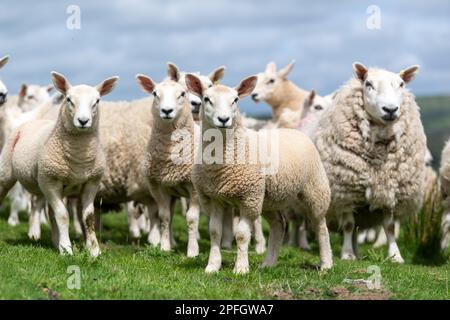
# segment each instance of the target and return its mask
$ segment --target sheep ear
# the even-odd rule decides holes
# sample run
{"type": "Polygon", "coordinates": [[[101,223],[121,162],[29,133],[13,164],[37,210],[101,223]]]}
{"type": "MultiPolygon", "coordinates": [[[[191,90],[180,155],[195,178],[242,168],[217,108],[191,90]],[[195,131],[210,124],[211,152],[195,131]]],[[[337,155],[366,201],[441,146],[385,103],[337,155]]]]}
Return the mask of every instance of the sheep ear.
{"type": "Polygon", "coordinates": [[[135,77],[136,80],[139,85],[143,91],[149,94],[152,94],[156,85],[154,81],[149,77],[143,74],[137,74],[135,77]]]}
{"type": "Polygon", "coordinates": [[[245,97],[251,94],[253,91],[256,85],[257,81],[257,77],[255,76],[250,76],[240,82],[240,84],[234,89],[238,92],[238,96],[240,99],[245,97]]]}
{"type": "Polygon", "coordinates": [[[202,84],[199,78],[196,76],[192,74],[187,74],[185,79],[186,85],[189,91],[195,95],[199,97],[202,97],[203,93],[203,89],[202,84]]]}
{"type": "Polygon", "coordinates": [[[271,62],[267,64],[265,72],[270,73],[275,73],[276,71],[276,66],[275,62],[271,62]]]}
{"type": "Polygon", "coordinates": [[[46,91],[50,93],[54,88],[53,84],[49,84],[48,86],[47,84],[46,91]]]}
{"type": "Polygon", "coordinates": [[[217,84],[223,77],[224,76],[225,68],[226,67],[222,66],[218,68],[217,68],[213,71],[210,73],[208,77],[209,77],[213,84],[217,84]]]}
{"type": "Polygon", "coordinates": [[[103,96],[109,94],[115,87],[119,79],[118,75],[113,77],[111,77],[105,80],[96,86],[96,88],[100,94],[100,96],[103,96]]]}
{"type": "Polygon", "coordinates": [[[178,67],[174,64],[169,62],[168,64],[167,62],[167,73],[170,79],[176,82],[178,82],[180,78],[180,72],[178,67]]]}
{"type": "Polygon", "coordinates": [[[22,98],[26,96],[27,89],[27,85],[24,83],[22,84],[21,84],[18,95],[21,99],[22,98]]]}
{"type": "Polygon", "coordinates": [[[0,68],[1,68],[8,62],[9,58],[9,56],[8,55],[4,56],[4,57],[0,59],[0,68]]]}
{"type": "Polygon", "coordinates": [[[419,69],[419,65],[413,65],[401,71],[400,70],[399,76],[407,83],[411,82],[415,77],[417,74],[419,69]]]}
{"type": "Polygon", "coordinates": [[[295,60],[292,60],[289,64],[278,72],[278,74],[282,79],[286,79],[288,75],[292,70],[295,64],[295,60]]]}
{"type": "Polygon", "coordinates": [[[353,70],[355,77],[361,81],[364,81],[366,77],[368,70],[368,68],[361,63],[357,62],[354,62],[353,65],[353,70]]]}
{"type": "Polygon", "coordinates": [[[314,99],[316,95],[316,93],[314,89],[313,88],[308,96],[307,101],[307,106],[310,107],[313,103],[314,99]]]}
{"type": "Polygon", "coordinates": [[[58,91],[64,95],[66,95],[71,86],[67,79],[61,74],[57,72],[53,71],[51,73],[52,77],[52,81],[54,85],[54,86],[58,91]]]}

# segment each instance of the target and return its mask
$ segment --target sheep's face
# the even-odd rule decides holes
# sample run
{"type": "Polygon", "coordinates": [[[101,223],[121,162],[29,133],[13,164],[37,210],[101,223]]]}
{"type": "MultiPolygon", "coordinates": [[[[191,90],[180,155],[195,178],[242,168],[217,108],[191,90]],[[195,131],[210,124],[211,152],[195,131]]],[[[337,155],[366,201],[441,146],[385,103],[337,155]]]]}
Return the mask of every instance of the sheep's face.
{"type": "Polygon", "coordinates": [[[245,79],[235,88],[231,88],[223,85],[214,85],[209,88],[204,89],[200,79],[194,75],[188,74],[186,77],[186,82],[187,86],[192,93],[200,97],[201,97],[203,105],[201,110],[202,121],[205,121],[210,126],[222,129],[230,128],[234,125],[236,116],[238,115],[238,108],[237,104],[238,100],[248,95],[252,92],[256,85],[257,77],[253,76],[245,79]]]}
{"type": "Polygon", "coordinates": [[[98,108],[100,100],[100,95],[96,88],[85,85],[78,85],[80,86],[75,86],[69,89],[66,95],[65,102],[65,106],[64,110],[66,114],[71,120],[74,127],[82,131],[88,131],[97,120],[98,114],[98,108]]]}
{"type": "Polygon", "coordinates": [[[271,100],[274,97],[282,93],[282,88],[281,86],[282,82],[286,80],[288,75],[294,66],[294,62],[292,62],[282,69],[277,72],[275,63],[271,62],[266,67],[265,72],[257,74],[257,83],[255,88],[252,94],[252,98],[255,102],[271,100]]]}
{"type": "Polygon", "coordinates": [[[54,88],[52,85],[46,86],[47,87],[36,85],[30,85],[22,84],[22,85],[19,91],[19,105],[23,111],[30,111],[35,107],[46,101],[50,98],[49,92],[54,88]]]}
{"type": "Polygon", "coordinates": [[[313,89],[309,95],[304,101],[302,119],[310,118],[312,117],[317,118],[327,109],[331,106],[332,101],[331,96],[326,96],[324,97],[316,95],[315,91],[313,89]]]}
{"type": "Polygon", "coordinates": [[[56,72],[52,72],[52,77],[53,83],[56,89],[65,96],[63,104],[63,115],[66,128],[70,129],[74,128],[78,131],[93,131],[98,123],[98,109],[101,95],[103,96],[111,92],[117,83],[118,77],[112,77],[105,80],[95,87],[84,85],[71,86],[70,84],[64,76],[56,72]]]}
{"type": "Polygon", "coordinates": [[[398,119],[401,113],[401,108],[405,91],[405,85],[412,80],[417,72],[418,67],[414,66],[404,70],[398,74],[393,73],[385,70],[373,68],[368,69],[361,64],[355,63],[354,70],[356,77],[361,81],[362,87],[365,111],[370,115],[372,119],[382,124],[393,123],[398,119]]]}
{"type": "Polygon", "coordinates": [[[0,80],[0,106],[2,106],[7,100],[8,91],[4,83],[0,80]]]}
{"type": "MultiPolygon", "coordinates": [[[[197,96],[196,95],[189,92],[188,93],[188,99],[191,112],[195,121],[199,120],[199,116],[200,108],[202,104],[202,100],[197,96]]],[[[208,88],[212,86],[214,84],[213,83],[209,77],[201,75],[197,75],[197,76],[200,80],[201,81],[204,88],[208,88]]],[[[187,90],[185,79],[185,75],[184,72],[180,78],[179,83],[183,85],[186,89],[187,90]]]]}
{"type": "Polygon", "coordinates": [[[155,115],[160,117],[164,121],[170,122],[177,118],[188,101],[188,93],[186,89],[180,84],[171,80],[167,80],[157,85],[156,85],[152,93],[154,97],[153,104],[153,111],[155,115]]]}

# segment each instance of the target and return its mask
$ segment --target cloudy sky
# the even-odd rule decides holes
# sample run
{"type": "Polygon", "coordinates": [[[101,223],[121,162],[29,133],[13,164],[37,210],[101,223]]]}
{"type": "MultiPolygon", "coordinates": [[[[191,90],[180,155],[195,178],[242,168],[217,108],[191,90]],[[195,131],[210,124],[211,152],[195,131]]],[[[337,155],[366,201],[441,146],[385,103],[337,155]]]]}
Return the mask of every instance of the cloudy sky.
{"type": "MultiPolygon", "coordinates": [[[[322,95],[334,90],[351,76],[351,63],[355,60],[397,71],[411,64],[421,64],[421,72],[410,88],[417,95],[450,94],[450,2],[445,0],[409,1],[309,1],[287,0],[283,1],[207,0],[157,0],[149,1],[127,0],[95,1],[30,1],[2,0],[0,4],[0,55],[9,54],[11,58],[7,66],[1,70],[0,76],[12,93],[16,92],[21,82],[48,84],[51,69],[66,74],[73,84],[83,83],[96,84],[110,75],[120,75],[120,84],[108,99],[132,99],[144,96],[133,80],[136,73],[144,73],[159,81],[164,77],[166,61],[174,61],[182,70],[208,73],[216,67],[224,64],[227,68],[224,84],[235,85],[242,78],[262,71],[268,61],[275,61],[280,67],[295,59],[296,65],[289,78],[304,89],[315,88],[322,95]],[[66,11],[70,5],[78,5],[81,11],[81,29],[67,29],[67,20],[72,15],[66,11]],[[376,5],[380,10],[380,29],[367,28],[367,22],[373,12],[367,12],[369,5],[376,5]]],[[[263,104],[256,104],[248,99],[240,105],[249,114],[268,113],[270,108],[263,104]]]]}

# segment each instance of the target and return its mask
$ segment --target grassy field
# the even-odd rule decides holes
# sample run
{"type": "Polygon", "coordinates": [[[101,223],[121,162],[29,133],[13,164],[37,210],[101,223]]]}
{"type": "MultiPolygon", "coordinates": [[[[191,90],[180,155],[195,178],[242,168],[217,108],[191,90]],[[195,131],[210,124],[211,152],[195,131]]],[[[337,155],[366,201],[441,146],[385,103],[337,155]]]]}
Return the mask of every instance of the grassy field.
{"type": "Polygon", "coordinates": [[[52,247],[49,227],[43,226],[43,240],[33,244],[27,237],[27,222],[13,228],[7,225],[5,212],[0,213],[0,299],[7,299],[450,299],[450,262],[446,260],[429,264],[412,264],[415,250],[405,247],[404,240],[400,238],[400,247],[407,263],[403,265],[397,265],[385,260],[385,249],[373,249],[367,245],[362,248],[362,260],[356,262],[340,261],[338,255],[340,248],[340,236],[332,235],[335,266],[330,272],[318,272],[314,266],[318,261],[317,247],[313,246],[312,254],[287,247],[282,249],[278,266],[272,269],[258,270],[262,257],[251,252],[251,273],[244,276],[237,276],[232,273],[235,255],[232,251],[224,251],[222,272],[207,276],[203,271],[206,266],[209,246],[206,219],[202,217],[201,226],[200,257],[188,260],[185,256],[187,236],[183,217],[177,214],[174,220],[174,230],[178,245],[173,253],[164,253],[155,248],[148,247],[144,238],[139,243],[132,244],[127,235],[127,220],[125,215],[112,213],[103,215],[103,227],[99,235],[103,254],[96,260],[89,257],[84,249],[81,241],[75,239],[75,256],[61,256],[52,247]],[[352,279],[368,279],[371,275],[367,269],[370,265],[378,267],[381,275],[381,289],[369,290],[366,285],[352,279]],[[78,266],[81,274],[80,289],[69,289],[67,283],[73,276],[69,266],[78,266]]]}

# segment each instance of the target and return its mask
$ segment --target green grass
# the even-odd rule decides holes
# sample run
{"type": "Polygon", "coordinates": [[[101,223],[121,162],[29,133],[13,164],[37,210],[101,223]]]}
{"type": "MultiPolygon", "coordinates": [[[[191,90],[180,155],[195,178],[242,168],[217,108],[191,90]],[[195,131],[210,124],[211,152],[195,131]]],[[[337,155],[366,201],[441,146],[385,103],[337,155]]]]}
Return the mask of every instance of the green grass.
{"type": "Polygon", "coordinates": [[[286,246],[282,250],[278,264],[275,268],[262,270],[258,267],[263,258],[251,251],[251,273],[244,276],[237,276],[232,273],[235,255],[233,251],[223,251],[223,268],[218,274],[206,275],[203,270],[207,263],[209,245],[205,217],[201,221],[200,257],[193,259],[185,258],[185,252],[187,236],[183,217],[176,215],[174,222],[174,231],[178,244],[173,253],[164,253],[147,245],[144,238],[137,244],[130,243],[127,234],[127,223],[125,214],[106,214],[102,217],[103,227],[100,236],[102,255],[97,259],[90,258],[79,239],[74,241],[74,256],[61,256],[52,247],[49,227],[43,226],[43,239],[35,244],[27,238],[27,222],[13,228],[7,225],[4,211],[0,216],[0,299],[271,299],[275,298],[290,299],[388,298],[393,299],[450,299],[449,278],[450,265],[449,260],[434,266],[411,264],[415,252],[403,250],[406,265],[397,265],[385,260],[385,249],[374,249],[364,245],[361,251],[363,259],[356,262],[340,261],[337,256],[340,249],[340,236],[332,235],[335,266],[330,272],[318,272],[313,265],[318,263],[317,246],[313,245],[313,253],[306,253],[286,246]],[[372,291],[360,284],[344,283],[344,279],[368,279],[367,267],[374,264],[380,268],[383,289],[372,291]],[[67,270],[72,265],[79,266],[81,275],[81,289],[68,289],[67,282],[71,275],[67,270]]]}

